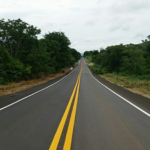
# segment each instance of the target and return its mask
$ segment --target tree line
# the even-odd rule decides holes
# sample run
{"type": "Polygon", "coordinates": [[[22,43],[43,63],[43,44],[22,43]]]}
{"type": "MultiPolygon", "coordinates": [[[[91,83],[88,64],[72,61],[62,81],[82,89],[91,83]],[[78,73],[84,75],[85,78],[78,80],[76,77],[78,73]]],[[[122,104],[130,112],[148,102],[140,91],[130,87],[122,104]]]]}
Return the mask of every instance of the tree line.
{"type": "Polygon", "coordinates": [[[76,62],[80,59],[81,55],[77,50],[69,47],[71,43],[67,36],[62,32],[50,32],[45,34],[42,39],[38,39],[37,35],[41,33],[41,30],[36,27],[25,22],[20,19],[14,20],[7,20],[1,19],[0,22],[0,85],[7,84],[11,82],[17,82],[22,80],[26,80],[34,78],[38,78],[42,75],[46,75],[53,74],[59,72],[62,68],[74,66],[75,62],[76,62]]]}
{"type": "Polygon", "coordinates": [[[92,59],[91,60],[95,65],[90,68],[94,71],[94,72],[99,74],[110,73],[116,73],[122,75],[134,75],[138,76],[142,78],[150,79],[150,36],[148,36],[147,39],[141,41],[144,43],[138,44],[130,44],[126,45],[120,44],[121,45],[110,46],[105,49],[102,48],[99,50],[85,51],[84,53],[84,57],[88,57],[92,59]]]}

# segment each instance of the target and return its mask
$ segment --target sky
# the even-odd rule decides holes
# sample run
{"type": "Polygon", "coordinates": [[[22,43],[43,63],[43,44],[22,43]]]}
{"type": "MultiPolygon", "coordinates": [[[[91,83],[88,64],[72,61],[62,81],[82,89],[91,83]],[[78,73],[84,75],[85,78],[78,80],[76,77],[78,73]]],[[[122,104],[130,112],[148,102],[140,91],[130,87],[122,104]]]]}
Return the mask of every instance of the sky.
{"type": "Polygon", "coordinates": [[[0,19],[17,19],[19,18],[28,23],[35,26],[42,30],[41,34],[37,37],[42,38],[45,33],[56,31],[60,31],[64,32],[66,36],[70,39],[71,43],[70,47],[74,48],[78,51],[82,53],[89,50],[98,50],[101,48],[105,48],[108,46],[133,43],[134,44],[141,43],[141,40],[146,39],[147,36],[150,35],[150,0],[0,0],[0,19]]]}

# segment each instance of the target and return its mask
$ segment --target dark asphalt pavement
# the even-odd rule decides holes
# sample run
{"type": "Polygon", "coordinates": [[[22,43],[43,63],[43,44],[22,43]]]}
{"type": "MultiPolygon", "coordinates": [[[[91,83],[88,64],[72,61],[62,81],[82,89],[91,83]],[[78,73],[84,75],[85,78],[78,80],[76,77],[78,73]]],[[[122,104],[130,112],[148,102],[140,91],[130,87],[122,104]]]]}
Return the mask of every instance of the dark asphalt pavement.
{"type": "MultiPolygon", "coordinates": [[[[84,62],[81,79],[77,109],[72,142],[72,150],[150,150],[150,118],[146,115],[114,94],[97,82],[90,74],[84,62]]],[[[73,72],[61,81],[54,85],[22,101],[5,109],[0,111],[0,150],[48,150],[67,105],[75,85],[81,66],[81,63],[73,72]]],[[[129,92],[119,87],[115,87],[102,79],[95,75],[96,78],[101,81],[113,90],[147,112],[150,113],[150,100],[138,95],[129,92]]],[[[38,86],[20,93],[12,94],[16,96],[9,95],[4,97],[0,97],[0,108],[10,103],[11,103],[11,97],[13,102],[46,86],[53,83],[59,79],[54,80],[44,85],[38,86]]],[[[69,119],[68,117],[61,139],[58,146],[58,150],[62,149],[65,137],[65,133],[67,130],[69,119]]]]}
{"type": "MultiPolygon", "coordinates": [[[[82,74],[80,87],[80,91],[78,104],[77,111],[75,126],[74,130],[72,146],[72,150],[150,150],[150,117],[147,116],[108,90],[91,77],[87,68],[84,63],[82,74]]],[[[129,99],[128,91],[126,93],[129,99]]],[[[129,97],[133,97],[132,93],[129,97]]],[[[145,100],[145,98],[142,99],[145,100]]],[[[116,90],[118,89],[113,89],[116,90]]]]}
{"type": "MultiPolygon", "coordinates": [[[[76,82],[77,77],[80,69],[79,65],[73,72],[64,79],[58,83],[47,89],[28,98],[12,106],[1,111],[0,112],[0,150],[48,150],[51,142],[53,138],[58,126],[67,105],[76,82]]],[[[16,94],[16,99],[21,98],[20,95],[25,95],[26,92],[28,93],[28,89],[25,93],[21,92],[22,94],[18,95],[18,98],[16,94]]],[[[5,100],[4,96],[4,100],[2,96],[1,101],[5,100]]]]}

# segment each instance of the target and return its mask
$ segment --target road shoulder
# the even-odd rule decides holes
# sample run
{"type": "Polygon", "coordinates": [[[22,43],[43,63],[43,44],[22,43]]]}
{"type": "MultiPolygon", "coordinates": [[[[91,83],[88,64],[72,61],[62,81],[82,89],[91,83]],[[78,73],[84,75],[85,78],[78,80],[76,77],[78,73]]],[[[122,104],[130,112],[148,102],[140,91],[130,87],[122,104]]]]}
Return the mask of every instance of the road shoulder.
{"type": "Polygon", "coordinates": [[[100,82],[109,88],[123,97],[131,102],[144,110],[149,113],[150,113],[150,99],[140,95],[132,92],[120,86],[116,85],[112,83],[111,83],[105,79],[96,74],[92,72],[91,72],[94,77],[100,82]]]}
{"type": "Polygon", "coordinates": [[[0,108],[2,108],[6,106],[19,100],[19,99],[23,99],[22,98],[27,96],[42,89],[55,83],[56,82],[57,82],[66,76],[73,71],[73,70],[69,72],[64,75],[61,76],[51,80],[45,83],[31,87],[31,88],[18,92],[2,96],[0,96],[0,108]]]}

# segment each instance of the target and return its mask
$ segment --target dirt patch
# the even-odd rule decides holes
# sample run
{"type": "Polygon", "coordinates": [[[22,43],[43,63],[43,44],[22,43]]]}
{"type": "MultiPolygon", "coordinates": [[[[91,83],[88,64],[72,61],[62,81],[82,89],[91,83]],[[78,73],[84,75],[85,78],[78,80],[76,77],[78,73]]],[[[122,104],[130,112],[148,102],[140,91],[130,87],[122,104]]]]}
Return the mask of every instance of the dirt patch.
{"type": "Polygon", "coordinates": [[[45,83],[51,80],[66,74],[67,73],[71,71],[71,69],[69,68],[64,68],[66,69],[62,69],[59,73],[55,74],[52,74],[45,77],[44,74],[41,78],[37,79],[30,80],[26,81],[22,81],[17,83],[11,83],[8,85],[4,85],[0,86],[0,96],[6,95],[18,92],[31,88],[31,87],[45,83]]]}

